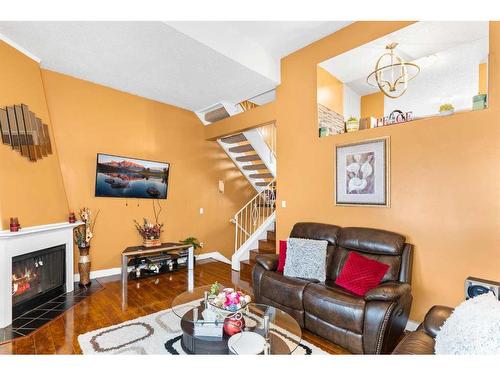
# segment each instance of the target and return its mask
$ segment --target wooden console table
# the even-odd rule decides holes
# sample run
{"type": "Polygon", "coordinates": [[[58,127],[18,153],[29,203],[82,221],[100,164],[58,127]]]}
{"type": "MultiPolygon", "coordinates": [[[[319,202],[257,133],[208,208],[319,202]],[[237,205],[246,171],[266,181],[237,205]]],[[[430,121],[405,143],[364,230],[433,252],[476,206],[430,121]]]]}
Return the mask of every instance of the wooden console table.
{"type": "Polygon", "coordinates": [[[194,249],[192,245],[186,245],[178,243],[166,242],[168,243],[163,243],[159,246],[152,247],[136,246],[126,248],[122,253],[121,279],[122,281],[122,296],[123,300],[122,303],[126,303],[127,295],[128,273],[128,266],[129,258],[139,256],[143,256],[147,254],[163,253],[167,253],[181,250],[188,249],[188,254],[187,267],[189,275],[188,279],[189,288],[191,288],[192,282],[189,282],[192,277],[192,271],[194,267],[194,249]]]}

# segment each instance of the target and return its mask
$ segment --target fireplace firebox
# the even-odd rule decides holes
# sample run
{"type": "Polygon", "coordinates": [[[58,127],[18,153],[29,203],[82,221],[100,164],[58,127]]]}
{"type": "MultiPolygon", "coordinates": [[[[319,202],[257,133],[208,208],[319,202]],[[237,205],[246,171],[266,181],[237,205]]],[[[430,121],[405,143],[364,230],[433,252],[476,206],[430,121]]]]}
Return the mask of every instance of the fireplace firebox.
{"type": "Polygon", "coordinates": [[[66,264],[66,245],[60,245],[38,251],[25,254],[18,256],[12,258],[12,311],[13,319],[61,294],[66,292],[66,274],[65,270],[66,264]]]}

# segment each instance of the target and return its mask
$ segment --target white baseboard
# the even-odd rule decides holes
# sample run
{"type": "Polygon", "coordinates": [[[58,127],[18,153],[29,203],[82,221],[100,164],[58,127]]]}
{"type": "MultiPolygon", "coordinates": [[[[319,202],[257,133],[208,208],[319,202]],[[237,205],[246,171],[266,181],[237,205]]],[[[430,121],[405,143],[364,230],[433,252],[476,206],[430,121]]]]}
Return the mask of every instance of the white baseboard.
{"type": "MultiPolygon", "coordinates": [[[[120,274],[121,273],[121,269],[122,268],[118,267],[117,268],[113,268],[100,270],[92,271],[90,273],[90,278],[93,279],[120,274]]],[[[80,280],[80,275],[75,273],[74,277],[74,281],[77,282],[80,280]]]]}
{"type": "Polygon", "coordinates": [[[198,255],[196,255],[196,259],[199,260],[201,260],[211,258],[215,260],[220,261],[227,264],[231,264],[231,261],[220,253],[221,252],[208,252],[210,253],[205,253],[198,255]]]}
{"type": "MultiPolygon", "coordinates": [[[[93,279],[121,274],[121,267],[116,267],[118,268],[114,268],[92,271],[90,273],[90,278],[93,279]]],[[[196,255],[196,259],[199,260],[212,258],[213,259],[227,264],[231,264],[231,261],[225,257],[219,252],[210,252],[205,254],[196,255]]],[[[80,280],[80,276],[78,273],[74,275],[74,281],[77,282],[80,280]]]]}
{"type": "Polygon", "coordinates": [[[408,331],[415,331],[419,325],[420,324],[416,322],[411,320],[408,320],[407,324],[405,329],[408,331]]]}

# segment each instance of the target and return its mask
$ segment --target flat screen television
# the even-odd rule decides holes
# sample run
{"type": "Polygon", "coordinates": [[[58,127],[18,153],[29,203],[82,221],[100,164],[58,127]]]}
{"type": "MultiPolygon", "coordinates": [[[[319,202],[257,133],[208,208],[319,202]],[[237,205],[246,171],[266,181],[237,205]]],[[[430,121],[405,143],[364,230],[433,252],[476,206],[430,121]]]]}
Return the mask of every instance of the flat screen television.
{"type": "Polygon", "coordinates": [[[138,159],[113,155],[98,153],[97,158],[95,192],[96,197],[142,198],[157,199],[166,199],[168,188],[168,182],[170,163],[138,159]]]}

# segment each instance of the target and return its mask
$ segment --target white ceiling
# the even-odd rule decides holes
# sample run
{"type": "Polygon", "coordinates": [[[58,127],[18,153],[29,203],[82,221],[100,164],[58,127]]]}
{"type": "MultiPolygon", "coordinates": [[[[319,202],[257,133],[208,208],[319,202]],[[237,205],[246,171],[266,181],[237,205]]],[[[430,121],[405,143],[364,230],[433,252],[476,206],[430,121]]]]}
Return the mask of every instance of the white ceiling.
{"type": "Polygon", "coordinates": [[[283,22],[255,21],[204,21],[200,22],[184,21],[166,22],[171,26],[191,37],[198,40],[217,51],[279,83],[280,79],[280,59],[297,50],[348,25],[350,21],[320,22],[288,21],[283,22]]]}
{"type": "Polygon", "coordinates": [[[275,88],[279,82],[280,58],[347,25],[350,22],[252,22],[54,22],[11,22],[1,21],[0,33],[39,58],[43,68],[66,74],[134,94],[191,110],[198,110],[223,100],[235,103],[275,88]]]}
{"type": "Polygon", "coordinates": [[[400,43],[395,51],[407,62],[416,62],[421,68],[432,69],[432,65],[428,57],[434,57],[440,52],[452,49],[466,43],[480,43],[482,48],[474,48],[475,53],[487,56],[488,50],[488,41],[489,29],[488,22],[474,22],[470,21],[460,22],[446,22],[422,21],[414,24],[323,62],[318,64],[341,81],[345,83],[359,95],[365,95],[379,90],[366,83],[366,78],[374,69],[377,60],[385,51],[385,46],[392,42],[400,43]]]}

